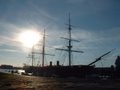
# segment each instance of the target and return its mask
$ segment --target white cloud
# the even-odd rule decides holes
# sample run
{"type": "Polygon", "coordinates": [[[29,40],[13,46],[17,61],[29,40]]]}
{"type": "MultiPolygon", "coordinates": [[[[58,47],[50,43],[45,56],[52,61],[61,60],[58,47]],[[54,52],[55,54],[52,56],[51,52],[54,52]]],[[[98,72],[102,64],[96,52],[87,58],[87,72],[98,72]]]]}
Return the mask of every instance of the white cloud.
{"type": "Polygon", "coordinates": [[[7,37],[3,36],[0,36],[0,45],[6,44],[11,41],[11,39],[7,37]]]}
{"type": "Polygon", "coordinates": [[[74,39],[76,39],[80,41],[80,43],[76,43],[74,44],[75,46],[80,48],[83,49],[91,49],[95,50],[94,49],[104,48],[108,49],[106,48],[111,48],[111,49],[119,47],[117,46],[120,45],[120,34],[119,36],[120,30],[119,30],[120,28],[112,28],[114,29],[106,30],[98,30],[100,31],[96,30],[97,31],[93,30],[92,31],[90,30],[84,30],[78,29],[80,30],[75,30],[71,31],[74,33],[72,35],[74,39]]]}
{"type": "Polygon", "coordinates": [[[3,48],[3,46],[7,46],[6,47],[5,49],[1,49],[0,51],[2,52],[3,51],[8,52],[6,51],[11,52],[13,52],[18,51],[18,53],[21,49],[21,53],[23,48],[23,53],[25,51],[26,53],[26,51],[22,46],[22,45],[17,39],[18,35],[21,31],[22,29],[18,26],[14,24],[6,22],[0,22],[0,28],[1,26],[0,31],[1,29],[0,34],[0,48],[3,48]],[[9,49],[6,49],[7,47],[11,47],[11,49],[7,48],[9,49]]]}
{"type": "Polygon", "coordinates": [[[14,53],[18,52],[18,50],[10,49],[0,49],[0,52],[7,52],[14,53]]]}

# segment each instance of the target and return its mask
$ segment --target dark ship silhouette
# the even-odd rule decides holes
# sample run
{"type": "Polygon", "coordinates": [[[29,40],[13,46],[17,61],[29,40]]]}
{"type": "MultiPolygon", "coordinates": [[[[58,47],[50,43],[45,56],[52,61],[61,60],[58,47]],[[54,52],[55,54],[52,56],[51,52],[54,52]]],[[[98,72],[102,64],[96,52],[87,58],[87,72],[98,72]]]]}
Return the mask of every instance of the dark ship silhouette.
{"type": "Polygon", "coordinates": [[[113,78],[120,77],[120,56],[118,56],[115,63],[116,67],[113,66],[109,67],[95,67],[95,65],[94,64],[99,61],[103,59],[102,58],[112,52],[114,49],[104,54],[99,57],[94,61],[87,65],[71,65],[71,52],[83,53],[83,51],[72,50],[72,46],[71,43],[72,41],[76,41],[78,40],[73,40],[71,37],[71,32],[72,28],[70,27],[72,27],[70,19],[70,15],[69,16],[68,32],[69,36],[68,38],[63,38],[67,40],[68,40],[68,44],[67,49],[63,49],[57,48],[55,49],[58,50],[67,51],[68,52],[68,56],[69,64],[68,66],[64,66],[59,64],[59,61],[57,61],[56,65],[52,65],[52,60],[49,65],[50,66],[44,66],[44,61],[45,55],[52,55],[50,54],[46,54],[45,51],[45,31],[44,29],[43,42],[42,53],[38,53],[41,54],[42,54],[42,64],[41,68],[40,66],[33,66],[34,54],[36,52],[32,51],[32,53],[31,57],[32,59],[32,66],[24,66],[24,68],[27,74],[28,73],[32,73],[34,75],[38,76],[55,77],[71,77],[88,78],[113,78]]]}

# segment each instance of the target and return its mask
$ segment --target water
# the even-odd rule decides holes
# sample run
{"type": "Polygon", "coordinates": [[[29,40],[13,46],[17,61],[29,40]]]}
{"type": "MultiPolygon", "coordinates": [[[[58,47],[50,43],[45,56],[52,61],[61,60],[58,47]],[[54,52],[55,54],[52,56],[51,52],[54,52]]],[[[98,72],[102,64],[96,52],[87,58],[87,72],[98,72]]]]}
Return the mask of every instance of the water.
{"type": "Polygon", "coordinates": [[[17,73],[21,75],[23,73],[25,73],[25,70],[19,69],[0,69],[0,72],[5,73],[17,73]]]}
{"type": "Polygon", "coordinates": [[[0,69],[0,72],[7,73],[11,73],[12,71],[16,71],[16,69],[0,69]]]}

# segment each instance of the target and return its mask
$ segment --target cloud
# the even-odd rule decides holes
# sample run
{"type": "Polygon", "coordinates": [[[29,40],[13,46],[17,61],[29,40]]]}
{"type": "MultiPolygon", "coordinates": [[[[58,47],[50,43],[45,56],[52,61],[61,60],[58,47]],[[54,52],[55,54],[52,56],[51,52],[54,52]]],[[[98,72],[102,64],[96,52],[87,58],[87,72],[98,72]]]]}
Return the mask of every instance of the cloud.
{"type": "Polygon", "coordinates": [[[1,35],[0,36],[1,41],[0,39],[1,43],[0,41],[1,44],[9,43],[9,44],[13,43],[14,42],[14,38],[9,36],[1,35]],[[12,43],[10,43],[10,42],[11,42],[12,43]]]}
{"type": "Polygon", "coordinates": [[[83,17],[80,19],[83,19],[84,16],[84,18],[87,17],[85,18],[92,17],[96,17],[96,15],[99,16],[106,13],[103,12],[108,12],[113,6],[114,8],[114,1],[112,0],[67,0],[68,4],[70,4],[71,7],[68,8],[70,8],[70,11],[73,11],[70,13],[74,13],[74,17],[77,17],[75,16],[80,17],[78,16],[83,17]],[[73,6],[75,5],[75,7],[72,7],[73,6]]]}
{"type": "Polygon", "coordinates": [[[8,52],[6,51],[11,52],[17,52],[21,51],[21,54],[23,51],[23,53],[27,51],[23,48],[21,43],[17,40],[18,36],[18,35],[21,31],[22,30],[21,27],[11,23],[5,22],[0,22],[0,52],[4,52],[2,51],[8,52]]]}
{"type": "Polygon", "coordinates": [[[18,52],[18,50],[10,49],[0,49],[0,52],[7,52],[14,53],[18,52]]]}
{"type": "Polygon", "coordinates": [[[9,44],[7,45],[15,44],[14,41],[14,36],[18,31],[19,29],[17,28],[20,28],[15,25],[7,22],[0,22],[0,42],[1,46],[3,44],[9,44]]]}
{"type": "Polygon", "coordinates": [[[97,40],[104,43],[109,43],[109,42],[113,43],[117,42],[115,43],[119,43],[120,39],[120,34],[119,36],[120,30],[119,26],[118,28],[114,28],[106,30],[101,30],[96,32],[97,40]]]}
{"type": "Polygon", "coordinates": [[[31,5],[32,12],[31,12],[34,16],[34,14],[42,18],[44,18],[50,20],[56,20],[58,18],[51,16],[47,11],[46,13],[45,9],[41,9],[39,5],[37,5],[31,1],[29,3],[30,7],[31,5]]]}
{"type": "Polygon", "coordinates": [[[97,49],[104,48],[109,49],[107,48],[111,49],[109,48],[113,49],[114,48],[119,48],[118,46],[120,45],[119,40],[120,42],[120,34],[119,36],[120,31],[119,28],[120,30],[119,26],[118,28],[115,28],[107,30],[96,30],[98,31],[91,30],[93,31],[89,30],[82,30],[84,29],[75,30],[71,31],[73,32],[72,35],[73,39],[79,40],[81,42],[77,43],[74,42],[73,45],[75,45],[75,47],[79,47],[79,48],[88,50],[91,49],[97,49]]]}
{"type": "Polygon", "coordinates": [[[19,48],[22,48],[20,47],[20,43],[15,41],[14,40],[13,38],[5,36],[1,36],[0,34],[0,52],[10,52],[14,53],[22,51],[23,50],[19,48]]]}
{"type": "MultiPolygon", "coordinates": [[[[73,46],[74,45],[83,49],[96,49],[102,45],[106,44],[104,45],[106,45],[107,42],[116,41],[114,40],[119,39],[118,30],[116,30],[116,32],[113,37],[113,31],[115,30],[105,30],[104,32],[100,31],[94,31],[88,30],[78,29],[76,30],[72,30],[72,38],[76,40],[77,40],[81,41],[79,43],[73,42],[73,46]],[[108,35],[105,34],[108,33],[108,35]]],[[[51,45],[51,46],[56,48],[57,47],[61,47],[69,45],[67,44],[67,40],[62,39],[61,37],[63,37],[67,38],[68,36],[67,32],[69,31],[67,30],[59,30],[61,29],[57,27],[53,27],[55,28],[52,28],[52,30],[48,30],[48,36],[46,37],[47,41],[47,43],[46,41],[47,45],[51,45]]]]}

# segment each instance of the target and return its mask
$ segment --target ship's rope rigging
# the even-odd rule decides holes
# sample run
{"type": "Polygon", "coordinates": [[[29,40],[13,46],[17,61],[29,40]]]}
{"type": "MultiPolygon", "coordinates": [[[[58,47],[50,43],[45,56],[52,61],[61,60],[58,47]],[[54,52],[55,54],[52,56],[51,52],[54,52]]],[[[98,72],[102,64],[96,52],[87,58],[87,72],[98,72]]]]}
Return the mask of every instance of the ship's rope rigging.
{"type": "MultiPolygon", "coordinates": [[[[62,37],[62,38],[67,40],[66,44],[65,42],[66,46],[66,47],[62,49],[58,48],[56,48],[56,50],[67,51],[68,53],[69,66],[71,66],[71,61],[72,63],[73,57],[72,52],[83,53],[83,51],[73,50],[72,49],[73,44],[72,41],[78,42],[78,40],[76,40],[72,39],[71,30],[72,32],[72,27],[71,23],[70,14],[69,15],[69,19],[68,22],[69,20],[68,24],[69,22],[68,27],[68,33],[69,34],[65,35],[69,37],[67,38],[62,37]],[[67,48],[67,49],[66,50],[66,48],[67,48]]],[[[49,55],[51,54],[46,54],[45,51],[45,42],[46,44],[45,40],[46,38],[45,29],[43,35],[44,35],[43,38],[43,42],[42,53],[38,53],[38,54],[42,54],[42,66],[44,66],[44,58],[46,63],[48,61],[45,59],[45,55],[49,55]]],[[[66,54],[64,57],[63,65],[65,62],[66,54]]],[[[32,56],[34,56],[35,53],[33,53],[32,56]]],[[[32,63],[34,62],[33,60],[32,63]]],[[[31,58],[33,59],[35,58],[31,58]]],[[[64,34],[65,34],[65,33],[64,32],[64,34]]],[[[59,56],[60,56],[60,55],[59,54],[59,56]]]]}

